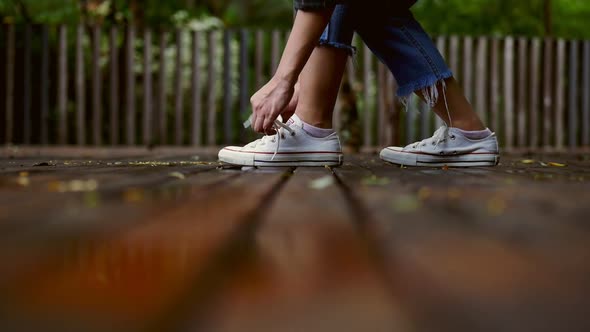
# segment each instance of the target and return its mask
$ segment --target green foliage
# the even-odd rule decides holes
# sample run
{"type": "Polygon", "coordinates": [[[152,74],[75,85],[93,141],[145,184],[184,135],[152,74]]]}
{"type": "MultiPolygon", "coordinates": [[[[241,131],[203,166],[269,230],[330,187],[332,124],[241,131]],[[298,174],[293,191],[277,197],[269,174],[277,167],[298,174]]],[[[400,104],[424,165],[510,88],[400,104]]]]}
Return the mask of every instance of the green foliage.
{"type": "MultiPolygon", "coordinates": [[[[179,13],[183,15],[182,19],[189,21],[213,16],[221,19],[225,26],[252,26],[272,28],[288,28],[292,20],[292,0],[42,0],[0,0],[0,15],[4,22],[65,23],[74,23],[84,20],[88,22],[116,22],[131,20],[140,25],[178,25],[179,13]]],[[[412,9],[428,31],[434,34],[511,35],[536,36],[545,34],[545,25],[544,0],[420,0],[412,9]]],[[[552,0],[552,30],[556,36],[570,38],[590,38],[590,1],[580,0],[552,0]]]]}

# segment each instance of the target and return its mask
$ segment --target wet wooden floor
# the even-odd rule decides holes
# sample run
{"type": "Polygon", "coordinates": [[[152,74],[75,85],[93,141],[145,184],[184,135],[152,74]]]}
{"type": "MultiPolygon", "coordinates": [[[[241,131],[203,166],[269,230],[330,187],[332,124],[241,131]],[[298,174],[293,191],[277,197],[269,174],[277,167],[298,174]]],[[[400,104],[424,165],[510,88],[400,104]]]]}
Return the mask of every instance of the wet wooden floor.
{"type": "Polygon", "coordinates": [[[590,331],[590,155],[505,156],[498,168],[452,169],[406,169],[384,164],[374,155],[349,156],[342,168],[237,169],[220,167],[210,151],[172,150],[125,150],[29,149],[7,148],[0,152],[0,331],[322,331],[590,331]]]}

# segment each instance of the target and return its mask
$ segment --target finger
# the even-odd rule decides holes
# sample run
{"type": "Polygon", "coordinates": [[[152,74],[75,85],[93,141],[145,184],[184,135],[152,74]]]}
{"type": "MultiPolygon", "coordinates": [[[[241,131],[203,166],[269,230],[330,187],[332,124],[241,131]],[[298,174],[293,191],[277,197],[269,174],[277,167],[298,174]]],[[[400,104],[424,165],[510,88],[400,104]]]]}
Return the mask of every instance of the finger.
{"type": "Polygon", "coordinates": [[[254,128],[255,132],[264,134],[264,126],[263,128],[264,119],[262,116],[258,116],[255,123],[254,128]]]}
{"type": "Polygon", "coordinates": [[[265,131],[265,132],[269,132],[273,130],[273,125],[275,120],[273,117],[269,116],[264,118],[263,127],[265,131]]]}

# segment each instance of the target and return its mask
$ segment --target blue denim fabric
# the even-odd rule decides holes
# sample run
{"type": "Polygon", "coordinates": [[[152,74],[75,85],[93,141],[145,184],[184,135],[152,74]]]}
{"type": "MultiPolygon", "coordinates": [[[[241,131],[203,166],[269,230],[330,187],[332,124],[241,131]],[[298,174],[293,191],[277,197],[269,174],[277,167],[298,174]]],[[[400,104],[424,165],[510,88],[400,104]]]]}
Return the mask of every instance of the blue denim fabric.
{"type": "Polygon", "coordinates": [[[379,5],[367,6],[359,4],[345,4],[336,6],[332,19],[320,39],[320,45],[342,48],[354,54],[354,49],[351,45],[354,33],[358,33],[365,43],[371,50],[393,73],[399,86],[397,94],[402,97],[410,96],[413,92],[435,86],[438,82],[454,76],[430,37],[416,20],[409,9],[415,1],[405,1],[406,5],[393,5],[386,2],[379,5]]]}

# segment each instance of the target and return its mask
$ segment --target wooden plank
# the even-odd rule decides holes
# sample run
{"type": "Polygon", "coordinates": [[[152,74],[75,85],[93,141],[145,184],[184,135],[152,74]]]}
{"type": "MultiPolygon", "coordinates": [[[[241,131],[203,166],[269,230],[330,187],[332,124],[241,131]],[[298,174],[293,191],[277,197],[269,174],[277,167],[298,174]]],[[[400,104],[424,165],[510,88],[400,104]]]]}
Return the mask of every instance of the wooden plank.
{"type": "Polygon", "coordinates": [[[6,77],[5,115],[5,143],[12,143],[14,140],[14,111],[15,89],[14,83],[15,81],[15,52],[16,54],[15,45],[15,25],[9,24],[6,29],[6,67],[5,71],[6,77]]]}
{"type": "Polygon", "coordinates": [[[76,70],[75,68],[76,81],[76,143],[81,146],[86,145],[86,97],[85,52],[83,43],[85,35],[85,25],[79,24],[76,30],[76,70]]]}
{"type": "Polygon", "coordinates": [[[405,128],[406,135],[405,140],[405,145],[411,144],[417,140],[416,121],[417,123],[418,113],[417,108],[414,107],[417,101],[417,96],[412,95],[407,99],[407,103],[405,111],[405,121],[406,119],[405,128]]]}
{"type": "Polygon", "coordinates": [[[31,114],[32,102],[32,40],[32,26],[28,23],[25,27],[24,46],[24,73],[23,84],[24,82],[23,91],[23,118],[24,122],[23,141],[27,145],[32,143],[32,118],[31,114]]]}
{"type": "Polygon", "coordinates": [[[565,73],[566,51],[566,41],[560,38],[557,43],[557,57],[556,59],[557,63],[556,68],[555,103],[555,147],[558,149],[563,149],[564,145],[565,135],[564,120],[565,114],[565,73]]]}
{"type": "Polygon", "coordinates": [[[386,118],[386,111],[387,113],[385,97],[386,99],[386,91],[387,87],[385,83],[386,78],[385,73],[386,69],[384,64],[380,60],[377,63],[377,109],[378,113],[377,120],[377,138],[378,136],[377,143],[380,146],[384,146],[386,141],[385,134],[385,128],[387,123],[386,118]]]}
{"type": "Polygon", "coordinates": [[[207,128],[207,143],[210,147],[216,145],[216,133],[217,104],[216,106],[217,98],[217,91],[216,87],[217,81],[216,77],[217,73],[215,66],[215,61],[217,58],[217,31],[210,31],[208,39],[208,75],[207,84],[208,88],[207,97],[208,97],[207,104],[208,109],[207,128]]]}
{"type": "Polygon", "coordinates": [[[274,76],[279,65],[281,54],[281,31],[276,29],[272,31],[271,42],[271,72],[274,76]]]}
{"type": "Polygon", "coordinates": [[[528,40],[522,37],[518,39],[518,84],[517,117],[517,147],[525,147],[527,143],[527,90],[527,67],[529,59],[528,54],[528,40]]]}
{"type": "Polygon", "coordinates": [[[539,122],[541,111],[539,108],[539,94],[541,87],[540,73],[541,53],[541,40],[535,37],[532,41],[530,63],[530,109],[529,130],[530,136],[529,143],[531,148],[533,149],[538,147],[540,142],[539,137],[539,122]]]}
{"type": "Polygon", "coordinates": [[[260,88],[265,84],[264,79],[263,72],[265,56],[264,53],[264,30],[258,29],[255,36],[255,65],[254,63],[256,89],[260,88]]]}
{"type": "Polygon", "coordinates": [[[58,52],[58,124],[57,137],[58,135],[57,143],[63,145],[67,143],[68,139],[67,117],[68,87],[68,70],[67,66],[68,62],[67,45],[67,27],[64,25],[60,25],[58,29],[58,40],[59,45],[58,52]]]}
{"type": "Polygon", "coordinates": [[[49,72],[50,59],[49,40],[49,26],[43,24],[41,34],[41,67],[40,80],[41,88],[40,95],[41,93],[40,114],[40,143],[46,146],[49,142],[49,91],[50,87],[49,72]]]}
{"type": "Polygon", "coordinates": [[[489,41],[487,37],[479,37],[477,43],[476,58],[476,92],[475,96],[476,106],[476,112],[482,121],[487,122],[488,116],[488,87],[490,82],[488,79],[488,49],[489,41]]]}
{"type": "Polygon", "coordinates": [[[468,101],[473,102],[473,72],[474,68],[473,61],[473,37],[465,36],[463,42],[463,70],[462,79],[464,88],[464,92],[466,97],[468,101]]]}
{"type": "Polygon", "coordinates": [[[143,72],[144,70],[143,81],[143,126],[142,130],[143,138],[143,144],[148,145],[152,144],[153,138],[153,97],[153,87],[152,64],[153,57],[152,46],[152,31],[147,28],[144,33],[143,72]]]}
{"type": "Polygon", "coordinates": [[[110,48],[109,56],[110,68],[109,82],[110,86],[109,96],[110,114],[110,122],[109,126],[110,134],[110,141],[111,145],[117,145],[120,141],[119,130],[120,132],[119,119],[119,41],[118,43],[119,33],[117,26],[112,26],[110,30],[109,46],[110,48]]]}
{"type": "Polygon", "coordinates": [[[183,56],[184,50],[183,39],[182,37],[184,32],[180,29],[176,29],[176,50],[175,73],[175,82],[174,87],[175,103],[174,130],[175,144],[180,146],[183,142],[184,133],[183,128],[183,113],[184,107],[183,84],[183,56]]]}
{"type": "Polygon", "coordinates": [[[240,89],[239,104],[241,119],[246,119],[249,115],[251,109],[249,99],[250,99],[249,76],[250,63],[249,62],[249,38],[250,34],[248,30],[244,29],[240,29],[240,59],[239,63],[240,69],[240,84],[239,82],[240,89]]]}
{"type": "Polygon", "coordinates": [[[201,52],[200,50],[201,46],[202,34],[199,30],[192,33],[192,44],[193,48],[192,53],[192,94],[192,109],[191,144],[194,146],[202,146],[202,110],[201,77],[201,52]]]}
{"type": "Polygon", "coordinates": [[[373,63],[373,56],[369,48],[365,46],[363,54],[363,83],[364,107],[363,113],[364,111],[363,141],[363,145],[367,148],[373,145],[372,135],[373,115],[372,109],[374,98],[372,97],[370,87],[373,63]]]}
{"type": "Polygon", "coordinates": [[[103,114],[102,105],[102,74],[100,66],[102,36],[102,32],[100,26],[96,25],[92,28],[93,36],[93,45],[92,68],[92,95],[93,127],[93,141],[94,145],[102,145],[103,114]]]}
{"type": "Polygon", "coordinates": [[[167,61],[165,51],[167,48],[167,40],[168,34],[164,31],[160,31],[159,40],[159,67],[158,78],[157,97],[158,119],[159,124],[158,131],[158,136],[160,144],[164,145],[168,143],[168,128],[167,105],[167,79],[166,75],[167,69],[167,61]]]}
{"type": "Polygon", "coordinates": [[[126,139],[125,141],[127,145],[135,145],[136,139],[136,108],[135,91],[136,85],[134,69],[135,65],[134,55],[135,57],[135,28],[132,24],[127,26],[126,49],[125,55],[126,57],[126,66],[125,70],[126,84],[126,104],[125,129],[126,139]]]}
{"type": "MultiPolygon", "coordinates": [[[[449,58],[447,54],[447,41],[446,37],[442,36],[440,36],[436,38],[436,44],[437,48],[443,57],[447,62],[449,58]]],[[[437,116],[435,112],[431,112],[434,119],[436,128],[440,128],[444,123],[442,119],[438,116],[437,116]]],[[[457,74],[453,72],[454,77],[457,74]]]]}
{"type": "Polygon", "coordinates": [[[506,37],[505,41],[504,58],[504,134],[504,144],[507,150],[513,149],[514,143],[514,78],[514,39],[511,37],[506,37]]]}
{"type": "Polygon", "coordinates": [[[223,96],[224,118],[224,142],[227,144],[232,144],[234,132],[233,127],[233,104],[232,87],[233,77],[231,42],[233,38],[233,31],[226,29],[223,35],[223,46],[224,50],[223,65],[223,92],[224,90],[223,96]]]}
{"type": "Polygon", "coordinates": [[[432,129],[430,128],[431,124],[431,111],[430,106],[421,100],[419,101],[420,117],[420,139],[425,139],[431,136],[432,136],[432,129]]]}
{"type": "Polygon", "coordinates": [[[490,104],[490,112],[488,122],[491,123],[492,128],[495,132],[500,130],[500,100],[500,55],[499,51],[500,45],[500,39],[496,37],[492,38],[491,53],[491,65],[490,104]]]}
{"type": "Polygon", "coordinates": [[[551,130],[553,126],[552,114],[553,106],[553,58],[554,41],[550,38],[546,38],[544,46],[544,57],[543,94],[542,133],[542,144],[544,148],[548,148],[551,144],[551,130]]]}
{"type": "Polygon", "coordinates": [[[460,40],[458,36],[454,35],[450,37],[450,51],[449,60],[451,69],[457,79],[461,77],[460,81],[463,82],[463,77],[460,75],[464,75],[459,73],[459,46],[460,40]]]}
{"type": "Polygon", "coordinates": [[[570,52],[569,65],[569,80],[568,85],[569,97],[569,103],[568,126],[567,130],[569,147],[573,149],[578,146],[578,136],[580,132],[579,119],[579,106],[578,91],[580,91],[579,86],[578,72],[580,68],[579,63],[579,42],[575,40],[570,42],[569,54],[570,52]]]}
{"type": "Polygon", "coordinates": [[[590,41],[585,41],[584,45],[583,66],[583,87],[582,91],[583,97],[582,129],[582,145],[586,146],[590,146],[590,93],[587,91],[590,91],[590,41]]]}
{"type": "Polygon", "coordinates": [[[388,69],[387,74],[387,100],[388,116],[387,121],[388,125],[387,138],[386,146],[391,146],[398,143],[399,139],[398,140],[401,124],[399,118],[400,110],[398,106],[399,102],[395,92],[397,89],[397,83],[392,73],[388,69]]]}

